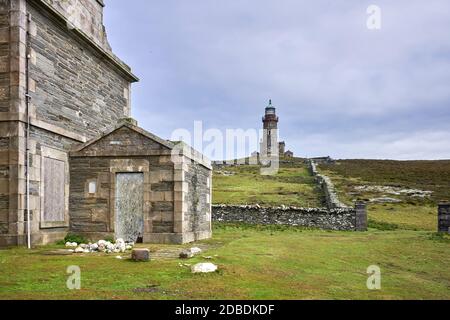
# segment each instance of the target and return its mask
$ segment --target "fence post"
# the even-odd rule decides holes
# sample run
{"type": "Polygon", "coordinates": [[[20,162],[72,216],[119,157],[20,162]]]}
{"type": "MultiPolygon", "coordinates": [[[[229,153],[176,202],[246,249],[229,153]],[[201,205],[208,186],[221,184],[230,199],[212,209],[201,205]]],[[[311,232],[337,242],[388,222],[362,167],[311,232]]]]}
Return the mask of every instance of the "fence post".
{"type": "Polygon", "coordinates": [[[450,202],[443,202],[439,204],[438,209],[438,232],[442,232],[449,233],[450,231],[450,202]]]}
{"type": "Polygon", "coordinates": [[[358,231],[367,231],[368,229],[368,224],[367,207],[366,203],[362,201],[357,201],[355,205],[356,217],[355,230],[358,231]]]}

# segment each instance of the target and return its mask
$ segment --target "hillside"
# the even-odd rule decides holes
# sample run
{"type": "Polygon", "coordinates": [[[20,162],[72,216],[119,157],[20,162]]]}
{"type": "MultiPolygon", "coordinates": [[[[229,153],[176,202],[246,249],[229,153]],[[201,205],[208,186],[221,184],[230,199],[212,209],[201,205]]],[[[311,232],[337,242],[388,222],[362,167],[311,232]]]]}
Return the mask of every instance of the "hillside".
{"type": "Polygon", "coordinates": [[[275,206],[280,205],[306,207],[317,207],[321,206],[321,195],[314,182],[314,178],[310,175],[306,166],[303,160],[299,159],[286,163],[282,163],[279,173],[274,176],[261,176],[259,166],[252,166],[225,167],[214,170],[213,185],[213,202],[216,204],[250,204],[271,205],[275,206]]]}
{"type": "Polygon", "coordinates": [[[319,170],[330,177],[335,185],[340,198],[344,203],[351,204],[359,198],[370,202],[368,211],[372,226],[383,224],[387,229],[437,230],[437,203],[443,200],[450,199],[450,161],[409,161],[355,160],[342,160],[334,164],[320,165],[319,170]]]}

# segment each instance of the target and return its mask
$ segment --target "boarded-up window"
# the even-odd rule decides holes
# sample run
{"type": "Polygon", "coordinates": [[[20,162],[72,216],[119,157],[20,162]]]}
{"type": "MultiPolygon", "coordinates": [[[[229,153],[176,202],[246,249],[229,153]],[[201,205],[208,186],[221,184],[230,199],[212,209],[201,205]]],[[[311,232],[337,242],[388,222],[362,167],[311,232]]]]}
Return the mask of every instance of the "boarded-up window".
{"type": "Polygon", "coordinates": [[[43,213],[44,222],[60,222],[65,221],[65,162],[49,158],[44,158],[44,215],[43,213]]]}

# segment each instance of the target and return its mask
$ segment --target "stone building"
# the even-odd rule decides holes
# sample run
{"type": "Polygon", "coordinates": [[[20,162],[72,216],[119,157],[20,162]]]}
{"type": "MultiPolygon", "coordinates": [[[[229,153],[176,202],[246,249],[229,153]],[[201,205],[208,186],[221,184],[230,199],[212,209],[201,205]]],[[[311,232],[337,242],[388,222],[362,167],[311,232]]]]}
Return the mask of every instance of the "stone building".
{"type": "Polygon", "coordinates": [[[289,151],[284,152],[284,157],[290,159],[294,157],[294,153],[292,151],[288,150],[289,151]]]}
{"type": "Polygon", "coordinates": [[[118,126],[98,138],[80,146],[76,146],[70,154],[70,231],[95,239],[110,237],[115,237],[135,242],[139,239],[146,243],[184,243],[211,237],[211,193],[212,179],[211,162],[195,150],[180,143],[176,144],[159,138],[124,119],[118,126]]]}
{"type": "MultiPolygon", "coordinates": [[[[72,170],[69,152],[74,148],[94,139],[95,143],[78,152],[87,152],[102,142],[97,139],[117,124],[119,120],[130,116],[130,86],[138,80],[127,65],[114,55],[108,42],[103,24],[103,0],[2,0],[0,4],[0,246],[49,243],[63,238],[72,226],[75,231],[112,234],[115,225],[104,221],[103,229],[91,222],[100,222],[99,216],[106,214],[109,219],[113,218],[110,212],[100,212],[99,203],[110,203],[103,195],[109,187],[100,173],[98,178],[97,193],[93,196],[89,194],[86,203],[93,205],[84,212],[69,200],[79,198],[80,186],[71,185],[72,170]],[[74,219],[72,223],[70,210],[74,210],[74,219]]],[[[144,240],[157,241],[174,236],[150,237],[149,233],[179,234],[186,227],[179,219],[188,219],[186,204],[180,205],[180,191],[186,199],[187,181],[182,182],[174,178],[173,203],[174,209],[173,230],[169,230],[169,218],[152,217],[156,222],[145,228],[144,240]]],[[[99,152],[100,158],[88,156],[84,161],[74,157],[74,165],[80,175],[79,161],[89,162],[93,166],[102,163],[107,152],[121,154],[122,158],[109,160],[148,163],[144,179],[150,179],[150,168],[161,154],[155,154],[155,158],[144,159],[144,154],[139,154],[140,160],[125,156],[121,145],[111,144],[105,154],[99,152]]],[[[145,193],[144,209],[159,212],[169,212],[169,204],[164,204],[164,210],[159,210],[157,201],[145,193]]],[[[173,145],[162,140],[154,139],[167,149],[173,145]]],[[[83,175],[93,180],[96,176],[93,171],[83,175]]],[[[188,180],[191,171],[183,164],[188,180]]],[[[143,163],[136,172],[140,173],[146,168],[143,163]]],[[[126,127],[135,133],[142,129],[126,127]]],[[[185,236],[182,241],[189,241],[193,236],[185,236]]],[[[161,197],[163,193],[155,193],[151,196],[161,197]]],[[[101,167],[97,170],[107,170],[108,166],[101,167]]],[[[146,215],[144,222],[150,224],[146,215]]],[[[148,181],[143,187],[149,188],[148,181]]]]}

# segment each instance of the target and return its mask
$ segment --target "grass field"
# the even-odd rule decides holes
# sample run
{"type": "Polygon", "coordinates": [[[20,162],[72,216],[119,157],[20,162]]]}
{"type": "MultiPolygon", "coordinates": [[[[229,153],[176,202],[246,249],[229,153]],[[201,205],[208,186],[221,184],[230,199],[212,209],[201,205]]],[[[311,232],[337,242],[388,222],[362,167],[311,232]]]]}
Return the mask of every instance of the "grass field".
{"type": "MultiPolygon", "coordinates": [[[[214,256],[213,262],[219,266],[219,272],[205,275],[191,275],[189,268],[179,266],[180,260],[173,258],[159,259],[146,263],[136,263],[100,254],[73,256],[51,255],[47,253],[59,247],[42,247],[29,252],[25,249],[0,250],[0,299],[450,299],[450,238],[436,236],[429,232],[371,230],[366,233],[342,232],[327,232],[285,227],[254,227],[217,224],[214,231],[214,239],[196,243],[206,249],[203,255],[214,256]],[[70,291],[66,287],[66,267],[74,265],[81,267],[81,290],[70,291]],[[367,290],[366,284],[368,277],[367,268],[374,264],[381,268],[381,291],[367,290]]],[[[150,246],[151,250],[175,250],[181,246],[150,246]]],[[[184,262],[190,264],[209,261],[200,256],[184,262]]]]}
{"type": "Polygon", "coordinates": [[[434,191],[431,199],[432,203],[436,204],[440,201],[445,200],[450,200],[450,160],[434,161],[402,161],[380,160],[339,160],[336,165],[321,165],[320,168],[327,171],[331,171],[347,180],[347,187],[352,185],[354,181],[367,182],[371,184],[386,185],[401,187],[415,188],[425,190],[434,191]]]}
{"type": "Polygon", "coordinates": [[[372,224],[385,224],[388,228],[410,230],[426,230],[430,231],[437,230],[437,204],[442,200],[450,199],[450,161],[395,161],[361,160],[345,160],[329,165],[320,165],[319,170],[330,177],[335,185],[340,199],[346,204],[353,204],[356,199],[369,199],[374,197],[387,196],[399,199],[402,203],[369,204],[368,209],[369,218],[372,224]],[[434,192],[431,197],[422,199],[403,196],[393,196],[388,194],[365,192],[355,195],[354,188],[362,185],[373,185],[415,189],[434,192]]]}
{"type": "Polygon", "coordinates": [[[290,205],[302,207],[317,207],[321,206],[320,194],[316,186],[305,165],[302,161],[298,161],[293,164],[287,165],[282,165],[279,172],[276,176],[261,176],[259,166],[250,166],[232,167],[221,170],[215,170],[213,181],[213,202],[217,204],[250,204],[273,205],[290,205]]]}
{"type": "MultiPolygon", "coordinates": [[[[370,204],[368,210],[370,222],[369,232],[331,232],[279,226],[268,227],[214,223],[214,239],[192,244],[205,250],[203,254],[187,261],[177,259],[177,255],[185,246],[148,245],[155,260],[148,263],[134,263],[126,258],[119,260],[113,255],[96,254],[76,255],[60,255],[61,246],[51,246],[36,248],[31,251],[21,248],[0,250],[0,299],[278,299],[450,299],[450,235],[435,234],[437,227],[437,203],[442,198],[450,199],[449,162],[417,162],[365,161],[340,161],[335,165],[320,166],[319,170],[329,175],[335,184],[340,197],[345,203],[352,204],[356,198],[366,199],[385,195],[374,192],[355,192],[355,186],[367,185],[415,188],[434,192],[430,199],[412,198],[402,195],[395,195],[402,203],[370,204]],[[66,268],[71,265],[80,266],[82,289],[73,291],[66,289],[66,268]],[[377,291],[368,290],[366,284],[368,277],[367,268],[373,265],[380,267],[382,289],[377,291]],[[187,265],[209,261],[219,265],[219,271],[213,274],[193,275],[187,265]]],[[[214,175],[214,197],[216,203],[315,206],[321,204],[320,195],[304,165],[299,161],[283,167],[276,177],[261,177],[257,167],[226,168],[214,175]]]]}

